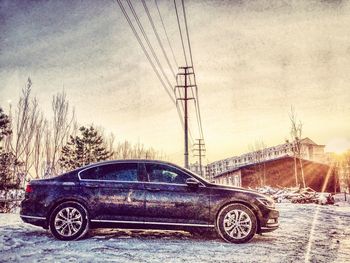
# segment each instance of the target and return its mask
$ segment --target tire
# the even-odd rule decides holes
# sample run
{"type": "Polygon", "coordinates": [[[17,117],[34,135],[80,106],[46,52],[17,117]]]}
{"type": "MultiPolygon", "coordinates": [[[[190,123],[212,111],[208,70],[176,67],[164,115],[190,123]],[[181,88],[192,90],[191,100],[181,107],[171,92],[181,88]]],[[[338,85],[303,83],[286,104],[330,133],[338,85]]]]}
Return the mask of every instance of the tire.
{"type": "Polygon", "coordinates": [[[61,204],[56,207],[53,211],[50,216],[49,224],[50,230],[53,236],[58,239],[67,241],[80,239],[86,234],[89,228],[89,222],[87,210],[78,202],[69,201],[61,204]]]}
{"type": "Polygon", "coordinates": [[[254,213],[251,209],[244,205],[240,204],[229,204],[222,209],[219,213],[217,217],[216,224],[216,229],[218,234],[221,238],[227,242],[234,243],[244,243],[248,242],[253,238],[257,231],[257,219],[254,213]]]}

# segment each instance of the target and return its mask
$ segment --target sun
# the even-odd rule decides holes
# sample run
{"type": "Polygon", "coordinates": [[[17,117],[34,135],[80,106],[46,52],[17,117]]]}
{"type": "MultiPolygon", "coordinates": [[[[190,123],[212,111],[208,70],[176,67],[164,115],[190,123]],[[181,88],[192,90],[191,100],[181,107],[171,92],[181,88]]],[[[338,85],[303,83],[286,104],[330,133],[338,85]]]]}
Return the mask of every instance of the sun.
{"type": "Polygon", "coordinates": [[[334,138],[327,143],[326,148],[326,152],[331,152],[339,154],[341,154],[345,152],[350,149],[350,140],[346,138],[334,138]]]}

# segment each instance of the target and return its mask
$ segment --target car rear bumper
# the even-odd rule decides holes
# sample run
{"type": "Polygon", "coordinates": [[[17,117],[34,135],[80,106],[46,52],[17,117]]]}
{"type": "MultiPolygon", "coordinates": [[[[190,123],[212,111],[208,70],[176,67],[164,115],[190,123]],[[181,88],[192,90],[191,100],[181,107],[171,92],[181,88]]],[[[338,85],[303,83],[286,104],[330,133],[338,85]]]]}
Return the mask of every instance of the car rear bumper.
{"type": "Polygon", "coordinates": [[[20,214],[21,219],[26,223],[27,223],[38,226],[45,228],[47,228],[47,219],[44,217],[37,216],[27,215],[20,214]]]}
{"type": "Polygon", "coordinates": [[[45,228],[48,228],[47,219],[43,213],[40,214],[38,211],[35,211],[35,208],[37,208],[37,205],[29,200],[24,199],[21,203],[20,216],[22,220],[26,223],[27,223],[45,228]]]}

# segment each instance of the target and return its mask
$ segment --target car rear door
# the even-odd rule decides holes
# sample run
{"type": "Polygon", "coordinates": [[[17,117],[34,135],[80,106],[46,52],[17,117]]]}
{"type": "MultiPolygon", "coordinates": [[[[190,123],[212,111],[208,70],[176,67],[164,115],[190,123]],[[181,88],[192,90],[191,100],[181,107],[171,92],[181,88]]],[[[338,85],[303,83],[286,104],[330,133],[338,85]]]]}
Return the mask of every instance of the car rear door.
{"type": "Polygon", "coordinates": [[[138,163],[125,163],[119,163],[100,165],[81,171],[79,175],[83,189],[89,197],[90,205],[92,212],[92,221],[100,222],[109,221],[138,221],[142,222],[143,218],[142,217],[145,211],[145,190],[143,181],[138,170],[138,163]]]}
{"type": "Polygon", "coordinates": [[[146,208],[144,216],[146,221],[144,222],[174,225],[207,225],[209,221],[209,190],[203,185],[196,187],[191,187],[186,184],[186,179],[192,176],[175,167],[166,164],[150,163],[145,163],[145,173],[147,173],[148,181],[145,185],[145,198],[146,208]]]}

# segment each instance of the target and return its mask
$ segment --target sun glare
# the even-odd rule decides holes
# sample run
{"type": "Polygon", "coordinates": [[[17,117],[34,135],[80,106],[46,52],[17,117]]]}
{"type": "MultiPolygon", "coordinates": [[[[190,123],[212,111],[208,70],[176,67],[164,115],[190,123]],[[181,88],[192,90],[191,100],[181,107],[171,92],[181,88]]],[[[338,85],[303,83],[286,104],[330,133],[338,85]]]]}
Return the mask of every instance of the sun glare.
{"type": "Polygon", "coordinates": [[[329,152],[333,152],[339,154],[341,154],[345,152],[350,149],[350,140],[346,138],[335,138],[328,142],[326,146],[326,151],[329,152]]]}

